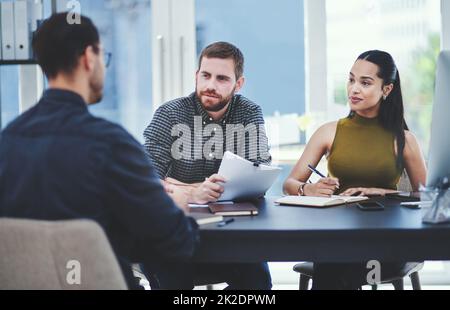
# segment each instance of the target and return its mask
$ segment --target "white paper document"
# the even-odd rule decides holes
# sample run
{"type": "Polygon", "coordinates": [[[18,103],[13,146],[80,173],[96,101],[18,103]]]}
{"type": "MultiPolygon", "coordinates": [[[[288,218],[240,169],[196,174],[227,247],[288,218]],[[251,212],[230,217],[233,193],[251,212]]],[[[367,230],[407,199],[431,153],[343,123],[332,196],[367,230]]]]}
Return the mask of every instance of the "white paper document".
{"type": "Polygon", "coordinates": [[[282,169],[278,167],[263,165],[256,166],[251,162],[242,158],[241,157],[230,152],[225,152],[218,174],[226,179],[228,181],[223,185],[225,190],[219,201],[233,201],[239,199],[263,197],[277,179],[282,169]]]}

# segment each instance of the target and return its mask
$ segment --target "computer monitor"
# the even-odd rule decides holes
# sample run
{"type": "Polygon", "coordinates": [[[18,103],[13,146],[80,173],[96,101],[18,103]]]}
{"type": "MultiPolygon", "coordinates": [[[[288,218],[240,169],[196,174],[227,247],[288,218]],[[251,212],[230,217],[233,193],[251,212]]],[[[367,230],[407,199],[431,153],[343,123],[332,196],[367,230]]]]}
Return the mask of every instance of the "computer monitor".
{"type": "Polygon", "coordinates": [[[446,177],[450,177],[450,51],[442,51],[439,56],[437,67],[435,95],[432,120],[432,127],[428,168],[427,183],[427,187],[436,187],[440,179],[446,177]]]}

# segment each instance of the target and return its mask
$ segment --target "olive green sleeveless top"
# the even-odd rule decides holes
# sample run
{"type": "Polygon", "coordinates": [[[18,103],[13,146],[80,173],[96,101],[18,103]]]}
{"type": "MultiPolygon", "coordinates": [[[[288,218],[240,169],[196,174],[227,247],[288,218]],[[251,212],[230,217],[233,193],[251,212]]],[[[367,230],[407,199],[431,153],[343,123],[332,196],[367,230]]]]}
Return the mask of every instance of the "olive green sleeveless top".
{"type": "Polygon", "coordinates": [[[341,186],[339,194],[349,188],[358,187],[391,189],[395,190],[400,178],[402,171],[397,167],[395,150],[394,146],[395,140],[395,135],[382,127],[377,118],[370,119],[362,117],[355,113],[354,117],[342,119],[338,122],[336,134],[328,159],[328,169],[330,176],[338,178],[341,186]]]}

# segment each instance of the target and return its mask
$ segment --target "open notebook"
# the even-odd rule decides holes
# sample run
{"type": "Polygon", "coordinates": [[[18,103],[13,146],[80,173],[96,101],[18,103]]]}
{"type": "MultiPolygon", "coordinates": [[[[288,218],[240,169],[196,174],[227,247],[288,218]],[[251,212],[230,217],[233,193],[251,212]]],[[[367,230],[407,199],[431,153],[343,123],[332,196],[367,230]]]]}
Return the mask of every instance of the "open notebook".
{"type": "Polygon", "coordinates": [[[321,197],[299,196],[287,196],[277,200],[276,203],[282,205],[306,206],[309,207],[328,207],[340,205],[350,203],[360,202],[361,201],[367,200],[370,198],[363,196],[351,197],[341,196],[321,197]]]}

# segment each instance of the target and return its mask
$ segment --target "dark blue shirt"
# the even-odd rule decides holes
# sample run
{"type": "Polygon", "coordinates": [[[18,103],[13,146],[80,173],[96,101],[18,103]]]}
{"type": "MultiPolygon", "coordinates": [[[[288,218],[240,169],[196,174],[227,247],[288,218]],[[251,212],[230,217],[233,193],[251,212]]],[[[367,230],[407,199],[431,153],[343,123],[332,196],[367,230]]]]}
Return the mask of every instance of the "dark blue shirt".
{"type": "Polygon", "coordinates": [[[46,91],[38,104],[11,123],[2,133],[0,139],[0,217],[22,218],[44,220],[90,219],[98,222],[104,229],[117,255],[126,278],[129,282],[131,278],[130,263],[141,262],[149,263],[172,260],[185,260],[192,256],[197,239],[197,225],[180,210],[166,194],[150,162],[141,145],[119,126],[91,115],[82,97],[75,93],[62,90],[52,89],[46,91]]]}

